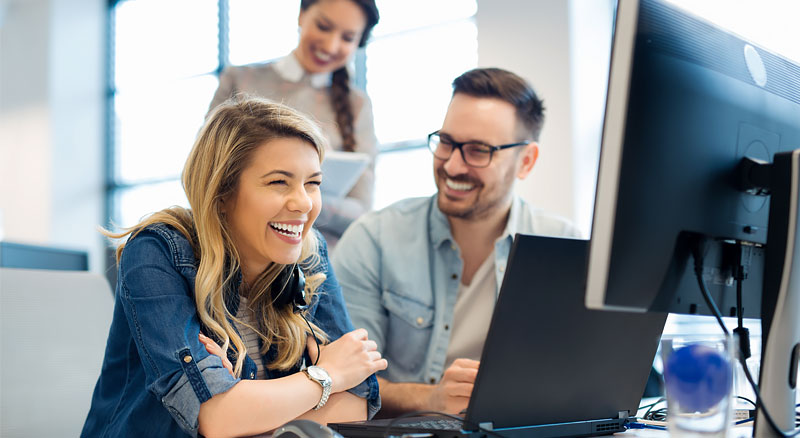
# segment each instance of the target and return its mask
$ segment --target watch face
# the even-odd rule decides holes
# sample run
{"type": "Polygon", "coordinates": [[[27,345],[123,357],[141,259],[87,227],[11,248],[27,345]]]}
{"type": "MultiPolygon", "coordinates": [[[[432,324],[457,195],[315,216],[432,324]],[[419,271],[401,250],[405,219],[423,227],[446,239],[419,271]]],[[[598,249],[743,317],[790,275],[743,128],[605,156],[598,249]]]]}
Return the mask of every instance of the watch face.
{"type": "Polygon", "coordinates": [[[321,368],[316,366],[311,366],[307,368],[307,370],[310,376],[311,376],[315,379],[323,381],[329,379],[329,377],[327,373],[321,368]]]}

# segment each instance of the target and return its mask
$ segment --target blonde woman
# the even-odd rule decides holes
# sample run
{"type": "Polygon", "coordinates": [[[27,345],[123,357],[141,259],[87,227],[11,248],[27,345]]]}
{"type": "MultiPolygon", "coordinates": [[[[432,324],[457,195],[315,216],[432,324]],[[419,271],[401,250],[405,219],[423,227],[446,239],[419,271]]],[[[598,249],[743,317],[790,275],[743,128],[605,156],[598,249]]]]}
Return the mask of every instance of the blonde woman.
{"type": "Polygon", "coordinates": [[[363,329],[354,330],[344,306],[341,290],[329,265],[325,241],[312,227],[321,207],[320,188],[324,139],[312,122],[287,106],[252,97],[238,97],[224,103],[210,113],[185,164],[182,179],[191,210],[173,207],[156,213],[117,237],[130,236],[117,252],[119,269],[115,310],[102,369],[82,436],[207,436],[238,436],[264,433],[298,416],[322,423],[370,418],[380,408],[375,372],[388,366],[363,329]]]}

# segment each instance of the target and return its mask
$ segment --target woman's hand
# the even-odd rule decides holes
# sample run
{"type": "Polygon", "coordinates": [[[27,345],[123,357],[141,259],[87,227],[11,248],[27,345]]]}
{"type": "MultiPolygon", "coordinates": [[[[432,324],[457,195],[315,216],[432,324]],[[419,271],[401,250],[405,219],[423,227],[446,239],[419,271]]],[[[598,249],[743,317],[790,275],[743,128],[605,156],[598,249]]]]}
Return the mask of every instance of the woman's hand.
{"type": "Polygon", "coordinates": [[[233,366],[225,353],[219,345],[215,341],[201,333],[199,335],[199,339],[209,353],[218,356],[222,361],[223,365],[229,372],[231,376],[235,377],[233,370],[233,366]]]}
{"type": "MultiPolygon", "coordinates": [[[[325,346],[321,346],[321,355],[317,365],[325,369],[331,377],[333,383],[331,391],[335,393],[347,390],[356,386],[372,374],[387,367],[388,363],[377,350],[377,344],[373,341],[368,339],[367,330],[360,328],[345,334],[335,341],[325,346]]],[[[313,337],[308,337],[307,347],[312,363],[317,361],[317,347],[313,337]]]]}

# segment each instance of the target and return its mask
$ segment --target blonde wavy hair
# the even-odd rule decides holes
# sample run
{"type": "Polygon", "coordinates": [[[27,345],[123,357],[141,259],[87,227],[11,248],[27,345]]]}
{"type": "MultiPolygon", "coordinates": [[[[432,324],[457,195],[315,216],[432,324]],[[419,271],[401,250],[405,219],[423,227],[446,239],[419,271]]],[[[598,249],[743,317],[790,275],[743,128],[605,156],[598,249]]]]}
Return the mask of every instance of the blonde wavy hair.
{"type": "MultiPolygon", "coordinates": [[[[233,348],[236,353],[235,374],[240,376],[247,350],[241,338],[234,329],[231,320],[239,321],[225,305],[225,294],[239,279],[240,256],[233,242],[231,231],[220,208],[221,202],[236,192],[240,175],[249,164],[253,152],[265,142],[280,138],[298,138],[315,147],[322,162],[327,144],[318,127],[305,116],[287,106],[254,96],[237,95],[216,107],[208,116],[200,131],[183,169],[182,183],[191,208],[171,207],[150,215],[138,224],[119,233],[103,231],[106,236],[119,239],[128,235],[132,238],[148,225],[161,223],[174,227],[187,238],[200,262],[195,282],[195,302],[198,315],[203,324],[222,345],[223,351],[233,348]]],[[[298,364],[306,347],[308,332],[306,321],[289,306],[274,308],[270,286],[285,265],[273,263],[259,276],[248,292],[249,303],[256,316],[257,326],[250,326],[262,339],[261,353],[265,354],[273,344],[277,348],[277,358],[266,366],[270,369],[287,370],[298,364]]],[[[326,278],[324,273],[308,274],[320,264],[317,235],[310,228],[303,240],[299,262],[306,275],[306,296],[309,301],[326,278]]],[[[320,343],[328,341],[323,331],[312,324],[320,343]]],[[[118,261],[124,249],[125,243],[118,245],[116,255],[118,261]]]]}

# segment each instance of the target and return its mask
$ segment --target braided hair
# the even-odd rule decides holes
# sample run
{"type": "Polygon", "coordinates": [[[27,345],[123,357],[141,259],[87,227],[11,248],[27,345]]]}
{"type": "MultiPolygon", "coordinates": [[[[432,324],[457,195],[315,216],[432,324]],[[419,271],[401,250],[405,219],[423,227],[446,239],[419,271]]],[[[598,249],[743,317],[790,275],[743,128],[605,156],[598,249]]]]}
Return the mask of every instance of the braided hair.
{"type": "MultiPolygon", "coordinates": [[[[333,72],[329,93],[332,107],[336,116],[336,120],[342,140],[342,151],[354,152],[356,144],[354,133],[354,117],[350,95],[350,80],[348,70],[344,66],[333,72]]],[[[360,7],[368,19],[358,44],[360,48],[364,47],[373,28],[379,22],[379,13],[374,0],[350,0],[360,7]]],[[[320,0],[301,0],[301,11],[305,10],[320,0]]]]}

